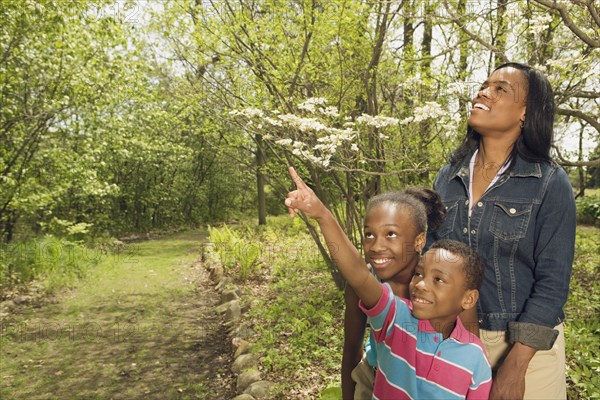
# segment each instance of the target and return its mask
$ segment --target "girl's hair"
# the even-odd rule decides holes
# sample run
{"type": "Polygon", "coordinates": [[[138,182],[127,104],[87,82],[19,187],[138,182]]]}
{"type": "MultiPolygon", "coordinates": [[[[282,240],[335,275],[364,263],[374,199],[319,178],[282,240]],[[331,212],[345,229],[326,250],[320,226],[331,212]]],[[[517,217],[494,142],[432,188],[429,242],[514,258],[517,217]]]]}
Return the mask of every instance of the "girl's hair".
{"type": "Polygon", "coordinates": [[[438,193],[433,190],[426,188],[408,188],[403,191],[399,191],[387,192],[377,195],[370,199],[366,209],[367,214],[373,207],[379,204],[386,203],[391,203],[407,209],[412,217],[417,233],[426,232],[428,228],[432,230],[437,230],[441,225],[446,214],[446,209],[438,193]]]}
{"type": "MultiPolygon", "coordinates": [[[[499,66],[494,71],[508,67],[518,69],[524,75],[527,93],[526,104],[526,117],[521,133],[514,146],[509,158],[511,168],[517,155],[529,162],[550,162],[550,150],[553,139],[553,127],[555,112],[554,96],[552,88],[547,78],[539,71],[521,63],[510,62],[499,66]]],[[[463,160],[473,152],[478,147],[481,138],[480,134],[468,126],[466,137],[462,144],[450,155],[450,163],[454,165],[463,160]]]]}

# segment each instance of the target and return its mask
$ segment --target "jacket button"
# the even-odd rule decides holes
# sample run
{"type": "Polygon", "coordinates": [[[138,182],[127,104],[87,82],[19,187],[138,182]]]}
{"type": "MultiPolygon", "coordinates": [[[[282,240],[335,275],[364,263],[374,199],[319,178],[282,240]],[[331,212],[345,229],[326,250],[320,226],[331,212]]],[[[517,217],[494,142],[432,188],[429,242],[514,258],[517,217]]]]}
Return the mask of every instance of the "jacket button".
{"type": "Polygon", "coordinates": [[[465,203],[465,205],[468,205],[469,204],[469,200],[466,200],[465,203]]]}
{"type": "Polygon", "coordinates": [[[479,202],[477,203],[478,207],[482,207],[483,205],[483,203],[481,202],[479,202]]]}
{"type": "Polygon", "coordinates": [[[469,230],[465,227],[463,230],[463,234],[464,232],[466,234],[468,231],[469,230]]]}
{"type": "Polygon", "coordinates": [[[471,230],[471,234],[476,234],[476,230],[471,230]]]}
{"type": "Polygon", "coordinates": [[[516,213],[516,209],[514,208],[512,208],[508,211],[512,214],[515,214],[516,213]]]}

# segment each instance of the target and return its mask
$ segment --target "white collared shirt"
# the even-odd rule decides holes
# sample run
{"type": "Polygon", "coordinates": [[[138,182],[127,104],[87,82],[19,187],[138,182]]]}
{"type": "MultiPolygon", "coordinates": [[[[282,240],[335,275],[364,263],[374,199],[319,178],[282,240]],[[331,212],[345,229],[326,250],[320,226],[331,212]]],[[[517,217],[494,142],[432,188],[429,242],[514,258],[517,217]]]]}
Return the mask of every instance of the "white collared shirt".
{"type": "MultiPolygon", "coordinates": [[[[469,217],[471,217],[473,205],[473,190],[472,186],[473,182],[474,168],[475,161],[479,150],[476,149],[470,160],[469,165],[469,169],[470,173],[469,178],[469,204],[468,213],[469,217]]],[[[484,193],[490,188],[507,169],[509,164],[507,159],[503,165],[489,184],[484,193]]]]}

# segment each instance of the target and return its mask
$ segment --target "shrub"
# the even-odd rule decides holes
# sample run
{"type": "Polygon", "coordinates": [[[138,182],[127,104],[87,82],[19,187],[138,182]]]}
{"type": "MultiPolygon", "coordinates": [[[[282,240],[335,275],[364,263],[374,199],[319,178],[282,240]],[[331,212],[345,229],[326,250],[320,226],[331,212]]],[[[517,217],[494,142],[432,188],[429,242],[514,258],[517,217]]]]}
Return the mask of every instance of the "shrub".
{"type": "Polygon", "coordinates": [[[89,249],[80,244],[49,235],[24,242],[4,244],[0,248],[0,286],[4,288],[26,284],[34,280],[44,280],[46,290],[51,292],[61,287],[68,286],[83,276],[90,266],[97,264],[101,256],[100,252],[89,249]]]}
{"type": "Polygon", "coordinates": [[[600,193],[596,193],[592,195],[588,195],[581,197],[576,200],[577,210],[577,222],[581,224],[586,224],[591,225],[600,226],[600,193]]]}
{"type": "Polygon", "coordinates": [[[211,251],[217,254],[219,261],[225,270],[229,273],[236,273],[239,280],[245,281],[253,273],[258,272],[262,253],[262,248],[259,242],[250,240],[248,233],[245,235],[229,228],[225,225],[219,228],[209,227],[209,239],[211,243],[211,251]]]}

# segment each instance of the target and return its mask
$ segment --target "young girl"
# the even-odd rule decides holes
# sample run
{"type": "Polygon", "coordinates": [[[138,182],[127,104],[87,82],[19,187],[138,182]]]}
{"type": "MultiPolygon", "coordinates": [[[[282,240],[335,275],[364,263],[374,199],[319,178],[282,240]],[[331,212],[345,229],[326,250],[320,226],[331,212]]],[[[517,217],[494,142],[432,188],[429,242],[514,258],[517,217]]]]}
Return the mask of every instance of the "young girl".
{"type": "MultiPolygon", "coordinates": [[[[438,194],[430,189],[409,188],[401,192],[390,192],[378,195],[371,199],[366,210],[363,250],[366,258],[378,280],[389,283],[397,296],[408,298],[409,294],[408,288],[423,247],[427,228],[438,229],[445,215],[445,208],[438,194]],[[395,220],[402,229],[398,230],[387,225],[379,226],[373,222],[383,220],[395,220]],[[385,204],[395,204],[394,208],[381,207],[385,204]]],[[[363,342],[367,317],[358,307],[358,296],[348,284],[345,289],[344,345],[342,363],[342,390],[344,399],[362,399],[371,398],[375,375],[376,353],[372,334],[366,346],[366,357],[363,358],[363,342]]]]}

